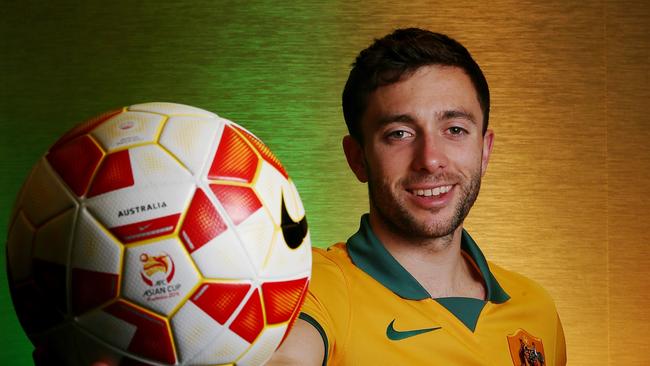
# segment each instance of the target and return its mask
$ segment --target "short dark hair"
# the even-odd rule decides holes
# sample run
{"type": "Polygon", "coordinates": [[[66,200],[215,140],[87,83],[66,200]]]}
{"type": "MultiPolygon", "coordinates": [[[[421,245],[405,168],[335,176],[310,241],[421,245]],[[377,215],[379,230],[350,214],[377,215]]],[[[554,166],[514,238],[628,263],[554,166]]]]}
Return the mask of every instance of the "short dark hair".
{"type": "Polygon", "coordinates": [[[396,29],[393,33],[380,39],[376,39],[372,45],[360,52],[352,66],[349,76],[343,91],[342,100],[343,113],[348,130],[351,136],[361,143],[363,142],[360,121],[367,107],[368,96],[379,87],[392,84],[401,80],[403,76],[410,75],[422,66],[432,65],[453,66],[461,68],[469,77],[477,93],[478,100],[483,113],[483,134],[487,131],[489,117],[490,101],[488,84],[483,73],[466,48],[453,39],[445,35],[417,28],[396,29]]]}

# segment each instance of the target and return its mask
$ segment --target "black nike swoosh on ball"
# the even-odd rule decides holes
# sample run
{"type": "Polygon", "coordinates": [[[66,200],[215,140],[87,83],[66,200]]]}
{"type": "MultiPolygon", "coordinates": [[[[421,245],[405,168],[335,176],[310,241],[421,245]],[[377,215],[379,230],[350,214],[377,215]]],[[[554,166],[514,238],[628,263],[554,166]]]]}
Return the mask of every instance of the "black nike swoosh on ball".
{"type": "Polygon", "coordinates": [[[287,210],[283,193],[282,196],[281,219],[281,227],[284,239],[288,247],[292,249],[295,249],[300,246],[307,234],[308,228],[306,217],[306,214],[299,222],[295,222],[290,216],[287,210]]]}

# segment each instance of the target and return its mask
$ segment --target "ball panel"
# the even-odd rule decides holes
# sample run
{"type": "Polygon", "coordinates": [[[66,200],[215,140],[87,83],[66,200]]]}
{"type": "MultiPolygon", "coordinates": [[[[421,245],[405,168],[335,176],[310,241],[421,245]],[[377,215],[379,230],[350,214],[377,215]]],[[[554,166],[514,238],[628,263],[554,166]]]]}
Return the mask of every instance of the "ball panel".
{"type": "Polygon", "coordinates": [[[73,315],[79,315],[99,306],[117,297],[118,293],[119,275],[110,273],[100,272],[77,268],[73,268],[71,272],[71,304],[73,315]]]}
{"type": "Polygon", "coordinates": [[[182,225],[180,237],[188,252],[192,253],[199,249],[211,240],[223,233],[227,228],[226,224],[203,190],[199,187],[195,192],[182,225]]]}
{"type": "Polygon", "coordinates": [[[34,258],[33,261],[33,273],[34,283],[44,296],[47,306],[55,308],[63,314],[67,314],[67,267],[64,265],[34,258]]]}
{"type": "Polygon", "coordinates": [[[98,170],[88,194],[88,198],[113,191],[132,186],[134,185],[134,179],[128,150],[124,150],[107,155],[98,170]]]}
{"type": "Polygon", "coordinates": [[[192,175],[173,156],[157,145],[146,145],[136,147],[129,149],[133,171],[135,183],[137,187],[155,187],[162,183],[171,184],[186,182],[194,182],[192,175]]]}
{"type": "MultiPolygon", "coordinates": [[[[304,301],[306,297],[309,284],[309,280],[308,280],[295,308],[293,313],[290,318],[289,322],[287,324],[287,329],[282,339],[276,348],[279,348],[287,337],[294,324],[300,313],[301,308],[304,301]]],[[[310,276],[309,272],[307,275],[310,276]]]]}
{"type": "Polygon", "coordinates": [[[237,366],[255,366],[262,365],[270,358],[280,342],[287,328],[285,324],[281,326],[270,327],[266,327],[255,342],[237,362],[237,366]]]}
{"type": "Polygon", "coordinates": [[[211,118],[207,119],[187,116],[172,116],[167,122],[164,127],[163,131],[159,140],[159,144],[172,153],[180,161],[184,164],[187,169],[195,175],[199,174],[207,162],[208,157],[214,141],[218,141],[218,137],[222,131],[223,127],[223,123],[221,119],[211,118]]]}
{"type": "Polygon", "coordinates": [[[256,288],[248,300],[229,328],[249,343],[253,343],[264,327],[264,318],[259,293],[256,288]]]}
{"type": "Polygon", "coordinates": [[[246,139],[249,142],[253,145],[263,158],[267,162],[275,168],[279,173],[283,175],[285,179],[288,179],[288,175],[285,169],[277,158],[267,146],[259,139],[251,133],[239,126],[234,126],[246,139]]]}
{"type": "Polygon", "coordinates": [[[175,229],[180,219],[181,214],[173,214],[171,215],[165,216],[116,227],[113,227],[109,230],[123,243],[131,243],[143,240],[151,239],[171,234],[175,229]]]}
{"type": "Polygon", "coordinates": [[[251,345],[239,336],[225,328],[225,330],[217,338],[209,343],[198,356],[189,362],[190,365],[210,365],[233,364],[250,346],[251,345]]]}
{"type": "Polygon", "coordinates": [[[46,222],[37,229],[34,241],[34,249],[33,256],[34,258],[59,264],[65,266],[68,264],[75,218],[77,212],[76,208],[71,208],[46,222]]]}
{"type": "Polygon", "coordinates": [[[21,325],[32,342],[35,342],[35,336],[63,322],[64,318],[64,314],[54,306],[50,306],[52,299],[39,288],[33,280],[16,284],[9,280],[9,288],[17,315],[21,325]]]}
{"type": "Polygon", "coordinates": [[[16,206],[21,207],[28,220],[35,226],[39,226],[44,222],[66,210],[77,205],[75,200],[44,159],[41,159],[37,164],[29,180],[25,184],[23,200],[16,206]]]}
{"type": "Polygon", "coordinates": [[[53,150],[58,148],[70,141],[80,136],[88,133],[104,122],[116,115],[123,112],[125,110],[123,108],[119,108],[111,111],[106,112],[96,117],[90,119],[76,126],[72,129],[66,133],[58,140],[55,143],[49,150],[53,150]]]}
{"type": "Polygon", "coordinates": [[[215,180],[225,180],[248,183],[252,182],[257,170],[259,159],[257,155],[249,144],[238,134],[233,130],[233,126],[225,125],[219,145],[208,172],[208,179],[215,180]]]}
{"type": "Polygon", "coordinates": [[[197,116],[209,118],[214,118],[218,117],[216,114],[202,109],[182,104],[165,102],[152,102],[150,103],[145,103],[132,105],[126,108],[130,111],[138,111],[156,113],[166,115],[184,115],[197,116]]]}
{"type": "Polygon", "coordinates": [[[170,321],[170,323],[176,342],[178,355],[180,363],[187,363],[206,347],[209,342],[215,339],[224,328],[212,318],[191,301],[187,301],[179,310],[170,321]]]}
{"type": "Polygon", "coordinates": [[[287,184],[285,178],[274,168],[266,162],[262,162],[259,175],[255,182],[254,189],[264,206],[271,216],[276,226],[281,226],[281,220],[282,186],[287,184]]]}
{"type": "Polygon", "coordinates": [[[63,313],[67,313],[68,306],[67,301],[67,271],[71,247],[72,235],[76,213],[76,208],[72,208],[48,221],[38,228],[34,240],[33,262],[32,260],[34,278],[36,285],[56,308],[63,313]]]}
{"type": "Polygon", "coordinates": [[[121,246],[85,208],[80,211],[73,242],[71,262],[71,285],[70,298],[73,314],[79,315],[101,305],[117,296],[119,285],[119,276],[121,269],[122,250],[121,246]]]}
{"type": "Polygon", "coordinates": [[[141,310],[125,302],[119,301],[105,308],[105,312],[117,318],[134,325],[136,330],[128,346],[127,350],[134,353],[153,360],[169,363],[174,363],[176,360],[175,352],[170,330],[166,321],[162,318],[141,310]]]}
{"type": "Polygon", "coordinates": [[[108,344],[119,349],[126,350],[134,337],[138,329],[138,324],[134,323],[113,315],[106,311],[106,306],[102,309],[98,309],[75,318],[75,321],[78,326],[90,334],[92,334],[108,344]]]}
{"type": "Polygon", "coordinates": [[[251,262],[234,231],[235,230],[228,230],[215,238],[191,254],[195,263],[204,277],[214,279],[251,279],[255,278],[255,273],[251,266],[251,262]]]}
{"type": "Polygon", "coordinates": [[[203,283],[189,299],[193,303],[205,313],[220,324],[224,325],[237,308],[252,286],[246,283],[203,283]]]}
{"type": "Polygon", "coordinates": [[[158,114],[140,112],[126,111],[113,117],[101,124],[91,131],[91,135],[97,139],[101,145],[108,153],[119,149],[123,149],[142,144],[155,142],[166,117],[158,114]]]}
{"type": "Polygon", "coordinates": [[[267,324],[275,324],[288,322],[295,311],[298,305],[303,293],[306,289],[307,285],[307,277],[288,281],[267,282],[262,284],[262,294],[267,322],[267,324]]]}
{"type": "Polygon", "coordinates": [[[104,154],[98,145],[87,135],[83,135],[56,148],[50,151],[46,157],[48,161],[53,168],[77,196],[82,196],[86,191],[91,179],[101,160],[104,154]]]}
{"type": "Polygon", "coordinates": [[[234,224],[238,225],[249,217],[262,207],[262,205],[254,191],[248,187],[236,186],[217,184],[210,184],[210,189],[212,190],[234,224]]]}
{"type": "Polygon", "coordinates": [[[291,216],[287,207],[286,201],[283,194],[281,210],[281,229],[284,242],[289,249],[294,250],[301,246],[305,240],[309,240],[309,234],[307,220],[305,216],[303,216],[297,219],[291,216]]]}
{"type": "Polygon", "coordinates": [[[127,248],[125,252],[122,285],[122,296],[146,308],[167,316],[179,305],[198,283],[199,276],[190,258],[182,248],[181,243],[175,238],[127,248]]]}
{"type": "Polygon", "coordinates": [[[268,257],[270,248],[272,244],[275,228],[272,221],[265,210],[259,210],[235,228],[236,233],[250,260],[253,266],[253,269],[257,274],[264,265],[268,257]]]}
{"type": "Polygon", "coordinates": [[[80,318],[79,322],[82,326],[112,345],[120,349],[124,349],[134,354],[159,362],[171,364],[176,363],[176,355],[170,329],[164,318],[143,310],[124,301],[120,300],[107,306],[102,310],[93,312],[80,318]]]}
{"type": "Polygon", "coordinates": [[[293,181],[289,179],[283,187],[282,192],[282,196],[285,202],[286,208],[288,213],[294,221],[298,221],[305,216],[305,211],[297,190],[293,181]]]}
{"type": "Polygon", "coordinates": [[[72,249],[71,267],[93,271],[116,274],[120,273],[122,252],[121,246],[95,218],[90,213],[85,207],[79,213],[77,220],[72,249]]]}
{"type": "Polygon", "coordinates": [[[189,203],[195,188],[193,183],[186,183],[168,184],[155,186],[131,187],[94,197],[85,201],[86,206],[93,216],[105,227],[111,229],[116,228],[114,235],[124,235],[123,239],[139,233],[147,233],[151,231],[165,228],[174,222],[169,216],[179,215],[189,203]],[[125,229],[118,228],[133,224],[139,224],[134,232],[132,227],[125,229]],[[162,217],[168,218],[158,222],[151,222],[162,217]]]}
{"type": "Polygon", "coordinates": [[[274,234],[273,244],[269,251],[268,258],[260,268],[260,276],[266,279],[278,279],[297,276],[297,274],[309,272],[311,268],[311,246],[309,234],[308,232],[301,246],[295,249],[290,248],[285,242],[285,240],[281,230],[274,234]]]}
{"type": "Polygon", "coordinates": [[[33,240],[36,230],[31,224],[23,213],[19,212],[8,232],[7,247],[7,267],[9,276],[12,281],[19,282],[26,280],[31,276],[32,271],[31,266],[31,262],[33,246],[33,240]]]}

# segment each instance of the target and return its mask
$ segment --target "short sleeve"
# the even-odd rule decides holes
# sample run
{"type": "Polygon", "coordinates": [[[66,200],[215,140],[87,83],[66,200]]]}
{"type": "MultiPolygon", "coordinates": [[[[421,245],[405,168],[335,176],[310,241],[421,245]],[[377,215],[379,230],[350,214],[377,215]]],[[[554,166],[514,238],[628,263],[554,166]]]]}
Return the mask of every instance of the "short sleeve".
{"type": "Polygon", "coordinates": [[[325,359],[329,364],[337,349],[342,349],[347,335],[350,309],[349,304],[348,288],[344,274],[339,265],[328,256],[328,252],[322,249],[314,248],[312,257],[313,261],[312,268],[312,274],[307,295],[301,311],[300,318],[306,321],[316,328],[323,338],[325,349],[325,359]]]}

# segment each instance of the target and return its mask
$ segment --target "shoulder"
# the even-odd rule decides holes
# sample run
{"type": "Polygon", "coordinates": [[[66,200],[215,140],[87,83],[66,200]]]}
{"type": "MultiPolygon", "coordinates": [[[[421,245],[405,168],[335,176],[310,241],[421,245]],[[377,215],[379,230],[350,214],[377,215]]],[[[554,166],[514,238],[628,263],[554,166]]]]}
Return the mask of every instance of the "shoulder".
{"type": "Polygon", "coordinates": [[[350,313],[349,283],[346,274],[349,270],[351,263],[344,243],[338,243],[327,249],[312,248],[312,273],[306,297],[302,307],[300,317],[316,328],[322,337],[325,348],[325,358],[328,359],[332,354],[335,345],[345,339],[348,333],[350,313]]]}
{"type": "Polygon", "coordinates": [[[515,328],[520,328],[544,340],[545,349],[550,360],[555,360],[548,365],[566,365],[566,347],[563,329],[555,303],[548,291],[535,281],[523,275],[505,269],[488,261],[491,272],[501,286],[511,298],[503,304],[503,309],[515,328]]]}
{"type": "Polygon", "coordinates": [[[506,269],[491,262],[488,262],[489,267],[492,274],[500,285],[510,297],[510,301],[513,305],[524,306],[528,307],[537,312],[549,313],[547,314],[556,317],[556,308],[555,303],[548,291],[535,281],[523,275],[506,269]]]}
{"type": "Polygon", "coordinates": [[[340,292],[346,288],[346,275],[347,269],[352,263],[347,253],[346,246],[342,243],[338,243],[326,249],[316,248],[312,248],[312,274],[310,282],[310,290],[318,292],[340,292]]]}

